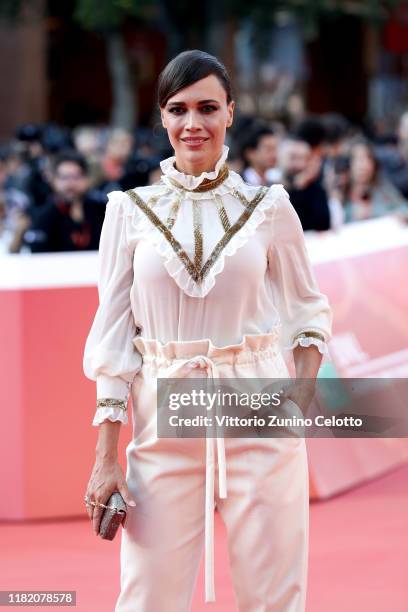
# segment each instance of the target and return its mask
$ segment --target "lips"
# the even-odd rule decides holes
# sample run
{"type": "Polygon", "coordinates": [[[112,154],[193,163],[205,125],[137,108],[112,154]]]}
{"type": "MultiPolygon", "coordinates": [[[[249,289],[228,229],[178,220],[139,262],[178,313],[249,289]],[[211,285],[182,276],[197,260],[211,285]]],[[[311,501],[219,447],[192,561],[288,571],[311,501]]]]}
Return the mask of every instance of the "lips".
{"type": "Polygon", "coordinates": [[[183,138],[182,141],[189,145],[195,145],[197,146],[207,141],[208,139],[209,138],[199,137],[191,137],[187,138],[183,138]]]}

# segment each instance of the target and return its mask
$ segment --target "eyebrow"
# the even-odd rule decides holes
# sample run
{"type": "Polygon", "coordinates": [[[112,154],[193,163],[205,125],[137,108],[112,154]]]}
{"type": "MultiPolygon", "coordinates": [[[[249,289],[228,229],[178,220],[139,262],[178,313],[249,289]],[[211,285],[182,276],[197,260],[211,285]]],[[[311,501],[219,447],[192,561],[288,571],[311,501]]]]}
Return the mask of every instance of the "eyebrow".
{"type": "MultiPolygon", "coordinates": [[[[211,99],[206,99],[208,100],[201,100],[197,103],[199,104],[210,103],[215,103],[219,104],[219,101],[211,99]]],[[[185,105],[185,102],[181,101],[176,101],[168,103],[169,106],[176,105],[185,105]]]]}

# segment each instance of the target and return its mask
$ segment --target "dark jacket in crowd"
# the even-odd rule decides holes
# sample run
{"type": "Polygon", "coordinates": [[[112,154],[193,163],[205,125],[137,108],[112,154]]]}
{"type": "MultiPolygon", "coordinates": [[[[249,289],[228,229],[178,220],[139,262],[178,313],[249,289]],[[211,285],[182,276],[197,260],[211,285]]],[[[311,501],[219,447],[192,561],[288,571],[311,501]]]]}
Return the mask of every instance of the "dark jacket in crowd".
{"type": "Polygon", "coordinates": [[[32,253],[45,252],[56,252],[86,250],[98,250],[100,237],[106,206],[86,195],[83,202],[84,218],[82,222],[74,221],[70,215],[70,204],[63,201],[59,201],[53,195],[45,204],[39,207],[33,206],[28,211],[32,221],[31,227],[24,233],[24,243],[30,247],[32,253]]]}
{"type": "Polygon", "coordinates": [[[304,189],[297,189],[290,186],[287,187],[291,202],[299,217],[304,231],[309,230],[325,230],[330,229],[330,214],[327,195],[320,181],[316,180],[304,189]]]}

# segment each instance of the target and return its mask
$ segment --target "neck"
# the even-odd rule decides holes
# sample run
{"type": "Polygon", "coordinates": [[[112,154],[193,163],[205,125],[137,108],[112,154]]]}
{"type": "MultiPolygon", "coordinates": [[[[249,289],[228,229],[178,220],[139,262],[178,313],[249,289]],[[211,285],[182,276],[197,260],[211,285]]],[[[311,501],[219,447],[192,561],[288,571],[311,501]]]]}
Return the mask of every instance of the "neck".
{"type": "Polygon", "coordinates": [[[213,172],[217,163],[221,156],[221,152],[215,160],[204,160],[201,162],[192,162],[188,160],[180,160],[176,155],[175,167],[179,172],[190,175],[197,176],[201,175],[204,172],[213,172]]]}

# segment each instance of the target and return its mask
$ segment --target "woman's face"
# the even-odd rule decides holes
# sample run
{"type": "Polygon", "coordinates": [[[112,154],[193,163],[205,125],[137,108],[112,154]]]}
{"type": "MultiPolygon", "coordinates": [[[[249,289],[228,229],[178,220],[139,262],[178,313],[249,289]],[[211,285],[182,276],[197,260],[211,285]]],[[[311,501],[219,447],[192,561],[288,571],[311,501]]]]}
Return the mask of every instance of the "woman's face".
{"type": "Polygon", "coordinates": [[[162,125],[167,131],[170,142],[175,152],[177,169],[185,173],[197,175],[205,171],[212,171],[221,154],[225,138],[226,128],[232,124],[233,117],[234,101],[227,104],[226,92],[218,79],[215,75],[210,75],[180,90],[173,96],[169,98],[166,104],[161,110],[162,125]]]}
{"type": "Polygon", "coordinates": [[[375,171],[375,164],[366,147],[362,145],[356,145],[352,151],[351,160],[351,176],[354,181],[360,183],[371,183],[374,177],[375,171]]]}

